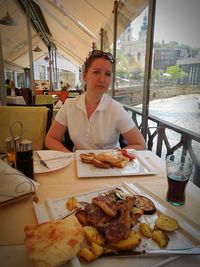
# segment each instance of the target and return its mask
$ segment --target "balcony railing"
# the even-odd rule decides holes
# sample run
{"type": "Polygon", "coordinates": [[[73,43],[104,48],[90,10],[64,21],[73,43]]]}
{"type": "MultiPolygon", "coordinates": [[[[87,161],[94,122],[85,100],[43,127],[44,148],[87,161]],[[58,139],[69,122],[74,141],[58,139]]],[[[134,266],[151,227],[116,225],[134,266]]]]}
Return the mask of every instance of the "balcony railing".
{"type": "MultiPolygon", "coordinates": [[[[200,135],[191,131],[185,129],[181,127],[168,122],[158,118],[158,117],[149,114],[148,119],[148,136],[147,141],[148,149],[151,150],[155,149],[155,153],[160,157],[166,158],[165,155],[172,154],[176,151],[180,151],[181,155],[189,155],[192,159],[194,163],[194,167],[191,179],[194,184],[200,187],[200,159],[197,157],[200,157],[200,135]],[[175,140],[169,137],[169,132],[172,132],[177,135],[178,140],[176,144],[172,144],[175,140]]],[[[141,129],[141,124],[142,112],[135,108],[125,104],[123,104],[124,108],[130,113],[131,112],[132,119],[133,119],[139,129],[141,129]]]]}

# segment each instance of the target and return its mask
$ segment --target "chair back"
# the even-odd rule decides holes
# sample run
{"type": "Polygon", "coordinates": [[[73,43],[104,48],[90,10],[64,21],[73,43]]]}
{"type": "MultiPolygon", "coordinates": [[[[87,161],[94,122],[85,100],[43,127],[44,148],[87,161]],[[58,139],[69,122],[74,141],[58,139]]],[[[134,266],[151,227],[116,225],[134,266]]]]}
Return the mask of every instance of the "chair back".
{"type": "Polygon", "coordinates": [[[36,95],[35,98],[35,103],[36,105],[41,104],[54,104],[55,102],[55,100],[52,95],[36,95]]]}
{"type": "Polygon", "coordinates": [[[35,104],[54,104],[55,101],[52,95],[35,95],[35,104]]]}
{"type": "Polygon", "coordinates": [[[32,104],[32,92],[30,88],[24,88],[22,89],[21,90],[21,95],[23,96],[26,103],[27,104],[32,104]]]}
{"type": "Polygon", "coordinates": [[[44,106],[40,107],[32,106],[0,106],[0,153],[5,153],[5,145],[4,140],[11,135],[10,132],[10,125],[15,121],[21,121],[23,125],[23,133],[22,138],[27,139],[32,141],[34,151],[35,150],[39,150],[44,149],[44,139],[49,126],[48,123],[48,115],[49,109],[44,106]]]}

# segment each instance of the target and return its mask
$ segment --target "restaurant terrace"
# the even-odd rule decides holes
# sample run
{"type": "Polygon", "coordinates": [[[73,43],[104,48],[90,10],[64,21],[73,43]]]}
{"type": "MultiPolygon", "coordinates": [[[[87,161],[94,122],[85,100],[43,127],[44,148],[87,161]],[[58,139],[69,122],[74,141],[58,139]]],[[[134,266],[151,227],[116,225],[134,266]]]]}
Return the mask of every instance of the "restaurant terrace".
{"type": "MultiPolygon", "coordinates": [[[[100,194],[114,190],[117,200],[123,202],[125,193],[126,199],[142,196],[156,206],[151,215],[144,209],[139,209],[134,230],[138,233],[141,222],[154,226],[161,213],[175,220],[177,227],[174,231],[159,229],[167,241],[163,247],[141,234],[141,241],[123,252],[113,245],[111,252],[107,254],[106,245],[102,245],[102,254],[95,254],[92,243],[87,248],[93,255],[93,260],[88,260],[87,266],[153,266],[199,266],[200,260],[199,252],[200,236],[199,210],[200,198],[200,134],[198,128],[200,89],[200,48],[195,48],[173,41],[168,43],[164,42],[159,43],[154,40],[157,23],[157,11],[162,0],[0,0],[0,176],[0,244],[1,266],[6,267],[34,267],[34,256],[30,260],[27,240],[30,236],[26,232],[30,225],[41,227],[42,223],[64,224],[66,215],[67,219],[73,217],[76,210],[71,212],[69,204],[72,199],[77,203],[91,203],[100,194]],[[112,53],[114,59],[112,81],[107,94],[122,104],[144,137],[147,150],[128,150],[128,164],[123,167],[98,168],[93,164],[85,164],[80,158],[86,151],[75,149],[67,131],[62,142],[70,149],[68,153],[46,149],[44,142],[45,137],[61,107],[70,98],[78,97],[85,93],[84,82],[82,77],[85,60],[95,50],[112,53]],[[168,183],[166,169],[166,157],[171,154],[189,157],[193,163],[191,174],[187,184],[183,201],[176,205],[167,200],[168,183]],[[175,120],[178,113],[173,116],[173,122],[151,113],[150,106],[151,101],[161,100],[162,112],[168,114],[171,110],[164,109],[164,101],[178,96],[188,97],[185,103],[192,99],[195,113],[192,108],[184,113],[184,121],[191,123],[189,128],[179,125],[175,120]],[[16,168],[16,152],[21,139],[30,141],[24,145],[25,151],[31,143],[32,153],[32,170],[25,160],[20,171],[16,168]],[[17,90],[15,95],[8,94],[10,80],[13,81],[17,90]],[[140,23],[137,37],[133,37],[133,32],[139,19],[140,23]]],[[[81,255],[73,251],[72,257],[63,260],[64,266],[82,267],[86,265],[81,255]]],[[[56,251],[50,259],[46,256],[40,260],[49,266],[62,266],[55,263],[59,258],[56,251]]],[[[120,154],[127,144],[120,135],[120,154]]],[[[179,0],[168,3],[175,8],[179,0]]],[[[103,151],[88,151],[96,156],[103,151]]],[[[127,212],[129,218],[135,207],[127,212]]],[[[77,207],[85,212],[85,206],[77,207]]],[[[179,8],[185,5],[187,1],[183,1],[179,8]]],[[[123,212],[117,214],[119,220],[123,212]]],[[[191,0],[192,7],[196,0],[191,0]]],[[[192,13],[188,11],[189,19],[192,13]]],[[[128,225],[132,223],[129,219],[128,225]]],[[[132,235],[132,225],[130,229],[132,235]]]]}

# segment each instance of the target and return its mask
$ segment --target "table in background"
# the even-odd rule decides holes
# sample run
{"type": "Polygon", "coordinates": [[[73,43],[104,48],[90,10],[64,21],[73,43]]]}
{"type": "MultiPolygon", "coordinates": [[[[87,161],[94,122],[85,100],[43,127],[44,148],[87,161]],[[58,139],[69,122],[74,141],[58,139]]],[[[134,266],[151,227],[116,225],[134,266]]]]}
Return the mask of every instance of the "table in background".
{"type": "Polygon", "coordinates": [[[7,103],[10,104],[22,104],[26,105],[26,104],[25,100],[23,96],[7,96],[7,103]]]}

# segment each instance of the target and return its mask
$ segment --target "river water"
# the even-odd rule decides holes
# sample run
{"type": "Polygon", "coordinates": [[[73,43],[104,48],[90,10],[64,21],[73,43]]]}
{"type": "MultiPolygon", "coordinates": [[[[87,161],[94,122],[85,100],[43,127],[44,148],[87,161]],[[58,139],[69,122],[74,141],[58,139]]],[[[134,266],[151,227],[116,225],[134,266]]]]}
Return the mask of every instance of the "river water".
{"type": "Polygon", "coordinates": [[[193,95],[182,95],[166,99],[156,100],[150,102],[149,108],[149,114],[154,115],[162,119],[189,130],[194,132],[200,134],[200,108],[197,102],[197,100],[200,96],[200,95],[195,94],[191,94],[193,95]]]}
{"type": "MultiPolygon", "coordinates": [[[[153,115],[157,117],[166,121],[182,127],[191,131],[195,133],[200,134],[200,107],[197,102],[198,99],[200,99],[200,94],[192,94],[190,95],[182,95],[166,99],[154,100],[149,103],[149,115],[153,115]]],[[[177,144],[180,140],[180,134],[174,132],[170,130],[166,130],[166,134],[169,141],[171,147],[177,144]]],[[[196,142],[197,141],[192,141],[192,147],[195,154],[197,158],[198,162],[200,162],[200,143],[196,142]]],[[[161,157],[165,160],[166,150],[165,144],[163,145],[162,153],[161,157]]],[[[154,138],[154,144],[152,150],[153,152],[157,152],[156,151],[157,138],[154,138]]],[[[174,153],[179,154],[183,153],[181,148],[174,153]]],[[[190,180],[193,180],[194,172],[194,167],[193,170],[190,180]]],[[[149,122],[149,126],[156,126],[156,124],[149,122]]],[[[137,107],[141,108],[141,105],[137,107]]],[[[200,175],[198,177],[200,180],[200,175]]]]}
{"type": "MultiPolygon", "coordinates": [[[[153,115],[166,121],[182,127],[191,131],[195,133],[200,134],[200,107],[197,102],[198,98],[200,98],[200,94],[192,94],[190,95],[182,95],[166,99],[154,100],[149,103],[149,115],[153,115]]],[[[174,132],[166,129],[166,134],[168,138],[171,147],[177,144],[180,140],[180,134],[174,132]]],[[[200,163],[200,143],[193,141],[192,144],[193,149],[198,160],[200,163]]],[[[165,159],[166,152],[166,148],[163,144],[163,149],[161,157],[165,159]]],[[[156,143],[157,141],[155,137],[154,142],[153,150],[155,153],[156,149],[156,143]]],[[[152,122],[149,122],[149,126],[156,126],[156,124],[152,122]]],[[[180,149],[174,153],[181,154],[182,149],[180,149]]],[[[141,109],[141,104],[137,108],[141,109]]],[[[155,129],[152,129],[151,132],[155,131],[155,129]]]]}

